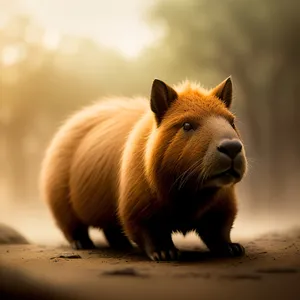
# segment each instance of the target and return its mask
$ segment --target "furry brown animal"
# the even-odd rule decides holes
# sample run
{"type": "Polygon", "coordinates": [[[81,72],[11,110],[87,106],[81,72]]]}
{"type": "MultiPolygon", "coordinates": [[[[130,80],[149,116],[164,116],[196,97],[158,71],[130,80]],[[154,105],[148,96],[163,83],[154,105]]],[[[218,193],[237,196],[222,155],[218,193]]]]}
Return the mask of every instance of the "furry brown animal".
{"type": "Polygon", "coordinates": [[[246,170],[246,160],[244,148],[235,125],[235,117],[229,110],[232,100],[232,86],[230,77],[211,90],[206,90],[195,84],[186,82],[173,88],[158,79],[153,81],[150,103],[145,99],[109,99],[95,104],[80,111],[68,119],[55,136],[48,149],[42,167],[41,184],[44,197],[49,205],[58,225],[69,242],[78,249],[95,247],[88,234],[88,226],[101,227],[111,247],[127,248],[131,246],[130,240],[136,243],[153,260],[177,259],[178,251],[172,242],[171,233],[177,231],[184,233],[195,230],[212,252],[228,255],[242,255],[243,246],[231,242],[230,233],[237,211],[235,192],[235,184],[241,180],[246,170]]]}

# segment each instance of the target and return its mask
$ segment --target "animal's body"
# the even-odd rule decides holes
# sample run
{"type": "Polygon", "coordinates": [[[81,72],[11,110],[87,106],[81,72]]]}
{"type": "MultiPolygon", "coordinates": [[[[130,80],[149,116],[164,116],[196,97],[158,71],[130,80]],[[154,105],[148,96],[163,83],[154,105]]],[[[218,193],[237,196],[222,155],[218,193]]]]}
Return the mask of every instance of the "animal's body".
{"type": "Polygon", "coordinates": [[[178,252],[172,241],[171,235],[175,230],[184,233],[195,230],[212,252],[237,255],[243,253],[243,247],[238,244],[231,243],[230,233],[237,211],[235,184],[241,180],[246,170],[246,161],[244,148],[234,124],[234,116],[229,110],[232,97],[232,87],[230,77],[216,87],[208,91],[188,82],[173,88],[158,79],[153,82],[150,101],[146,99],[108,99],[92,105],[76,113],[65,122],[54,137],[46,153],[42,167],[41,184],[43,195],[48,204],[59,227],[69,242],[76,248],[90,248],[95,247],[88,234],[88,226],[101,228],[111,246],[122,248],[131,247],[131,240],[144,250],[151,259],[176,259],[178,252]]]}

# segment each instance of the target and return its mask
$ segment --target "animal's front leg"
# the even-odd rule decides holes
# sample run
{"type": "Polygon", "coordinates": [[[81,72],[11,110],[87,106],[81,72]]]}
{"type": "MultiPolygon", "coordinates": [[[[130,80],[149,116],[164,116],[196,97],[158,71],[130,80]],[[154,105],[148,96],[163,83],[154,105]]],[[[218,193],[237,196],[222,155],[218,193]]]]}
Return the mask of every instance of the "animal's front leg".
{"type": "Polygon", "coordinates": [[[225,199],[205,214],[199,222],[196,231],[203,241],[207,246],[211,252],[219,256],[228,256],[230,257],[241,256],[245,254],[245,250],[243,246],[238,243],[232,242],[230,235],[233,223],[236,215],[236,211],[235,202],[230,199],[225,199]]]}
{"type": "Polygon", "coordinates": [[[179,251],[175,246],[172,240],[171,233],[166,230],[150,228],[139,228],[139,231],[137,233],[137,243],[140,248],[142,248],[149,258],[154,261],[170,261],[177,260],[179,256],[179,251]]]}
{"type": "Polygon", "coordinates": [[[224,230],[222,227],[218,228],[214,228],[208,227],[204,228],[202,227],[197,229],[198,234],[209,249],[213,253],[219,256],[226,256],[233,257],[240,256],[244,255],[245,251],[244,247],[238,243],[233,243],[230,238],[230,230],[228,229],[224,230]]]}

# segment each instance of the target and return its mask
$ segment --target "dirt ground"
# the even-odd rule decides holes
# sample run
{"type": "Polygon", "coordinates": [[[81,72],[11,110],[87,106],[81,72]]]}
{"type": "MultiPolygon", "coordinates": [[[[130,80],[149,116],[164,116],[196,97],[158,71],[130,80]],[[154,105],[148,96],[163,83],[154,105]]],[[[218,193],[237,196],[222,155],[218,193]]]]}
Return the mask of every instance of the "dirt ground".
{"type": "Polygon", "coordinates": [[[246,249],[246,254],[243,258],[225,259],[211,257],[206,248],[195,235],[190,234],[184,238],[180,235],[174,235],[174,241],[178,248],[183,251],[182,260],[178,262],[151,262],[137,250],[129,253],[114,252],[108,248],[102,234],[97,230],[91,230],[91,238],[98,243],[99,249],[92,251],[72,251],[55,225],[48,209],[40,202],[33,202],[32,206],[28,204],[13,206],[5,206],[1,202],[0,221],[15,228],[29,241],[29,245],[13,245],[3,244],[0,231],[0,299],[31,299],[64,299],[82,300],[97,299],[133,299],[174,299],[232,299],[300,299],[300,232],[299,211],[279,214],[275,216],[264,214],[261,219],[256,215],[245,216],[240,213],[232,233],[233,241],[242,243],[246,249]],[[19,298],[3,297],[5,286],[14,292],[27,291],[27,298],[24,293],[19,298]],[[5,265],[11,268],[6,269],[5,265]]]}
{"type": "MultiPolygon", "coordinates": [[[[23,271],[34,279],[48,284],[47,295],[52,299],[58,299],[54,291],[61,288],[72,296],[65,296],[60,299],[185,299],[300,299],[300,228],[295,227],[279,233],[270,232],[251,239],[239,240],[245,247],[247,252],[244,258],[227,259],[213,258],[196,237],[191,236],[186,239],[175,237],[175,243],[183,251],[182,260],[178,262],[151,262],[137,250],[129,253],[114,252],[108,248],[103,239],[98,239],[98,249],[93,251],[73,251],[65,244],[46,245],[35,243],[27,245],[0,245],[0,260],[9,266],[23,271]]],[[[15,282],[12,287],[17,290],[21,287],[15,282]]],[[[6,275],[2,272],[2,285],[6,275]]],[[[13,284],[10,278],[8,284],[13,284]]],[[[49,299],[45,297],[36,299],[49,299]]]]}

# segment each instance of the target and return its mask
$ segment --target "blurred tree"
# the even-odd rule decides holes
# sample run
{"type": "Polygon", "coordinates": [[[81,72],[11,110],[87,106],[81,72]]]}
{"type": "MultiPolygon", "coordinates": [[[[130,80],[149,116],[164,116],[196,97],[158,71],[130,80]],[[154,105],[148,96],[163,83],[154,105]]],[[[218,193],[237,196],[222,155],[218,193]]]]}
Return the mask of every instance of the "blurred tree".
{"type": "Polygon", "coordinates": [[[43,42],[47,32],[27,16],[16,16],[8,21],[0,33],[0,143],[6,151],[1,151],[1,169],[11,193],[11,199],[17,201],[37,197],[37,177],[41,160],[44,150],[51,136],[65,117],[81,106],[109,93],[118,93],[123,89],[126,93],[126,80],[127,64],[123,58],[109,49],[102,49],[92,41],[87,39],[63,36],[55,49],[47,49],[43,42]]]}

